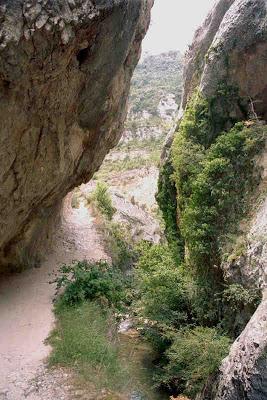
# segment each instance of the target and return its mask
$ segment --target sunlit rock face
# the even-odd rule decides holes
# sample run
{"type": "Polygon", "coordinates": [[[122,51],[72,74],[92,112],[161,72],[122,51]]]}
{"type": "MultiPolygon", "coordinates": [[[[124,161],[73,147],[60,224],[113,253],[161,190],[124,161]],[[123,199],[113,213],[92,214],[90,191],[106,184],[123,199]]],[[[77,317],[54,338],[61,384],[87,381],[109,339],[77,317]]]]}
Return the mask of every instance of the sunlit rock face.
{"type": "Polygon", "coordinates": [[[184,90],[182,102],[183,109],[197,87],[206,98],[212,97],[221,83],[234,86],[238,88],[240,96],[248,101],[253,99],[255,111],[263,118],[267,120],[267,82],[266,65],[267,43],[266,9],[267,5],[266,0],[219,0],[207,17],[203,25],[196,31],[193,42],[186,56],[186,65],[184,71],[184,90]]]}
{"type": "Polygon", "coordinates": [[[198,87],[205,63],[205,57],[212,45],[217,32],[227,12],[233,4],[235,0],[221,0],[218,1],[205,20],[202,26],[199,27],[195,33],[192,44],[190,45],[185,57],[184,78],[184,84],[181,108],[184,109],[187,102],[195,91],[196,87],[198,87]]]}
{"type": "Polygon", "coordinates": [[[119,140],[125,116],[130,79],[140,55],[140,45],[148,26],[153,0],[1,0],[0,5],[0,142],[0,260],[1,266],[35,264],[42,250],[42,245],[48,241],[51,223],[55,223],[58,208],[63,197],[74,187],[88,180],[99,167],[105,155],[119,140]]]}

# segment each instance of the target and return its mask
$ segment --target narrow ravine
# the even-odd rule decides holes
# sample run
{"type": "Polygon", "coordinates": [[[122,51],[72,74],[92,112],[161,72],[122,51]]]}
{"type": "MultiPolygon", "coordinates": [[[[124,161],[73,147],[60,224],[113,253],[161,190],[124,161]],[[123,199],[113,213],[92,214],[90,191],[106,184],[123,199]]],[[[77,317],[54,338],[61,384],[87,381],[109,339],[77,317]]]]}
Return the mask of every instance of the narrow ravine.
{"type": "MultiPolygon", "coordinates": [[[[2,276],[0,284],[0,302],[1,324],[0,351],[1,362],[0,369],[0,400],[51,400],[98,399],[94,388],[90,391],[77,385],[73,372],[65,368],[48,368],[46,362],[51,350],[50,346],[46,344],[46,340],[54,326],[53,302],[56,294],[56,288],[53,282],[61,265],[65,263],[69,264],[74,260],[84,260],[93,261],[104,260],[111,261],[105,252],[103,239],[97,228],[97,223],[86,205],[84,200],[80,201],[78,209],[72,207],[72,192],[66,198],[63,205],[61,223],[54,235],[53,242],[53,247],[40,267],[19,273],[2,276]]],[[[151,374],[153,358],[153,353],[148,345],[143,342],[139,334],[131,325],[120,332],[120,354],[125,363],[129,365],[130,377],[129,386],[123,394],[115,394],[119,400],[122,396],[134,400],[167,398],[152,388],[152,378],[151,374]]]]}

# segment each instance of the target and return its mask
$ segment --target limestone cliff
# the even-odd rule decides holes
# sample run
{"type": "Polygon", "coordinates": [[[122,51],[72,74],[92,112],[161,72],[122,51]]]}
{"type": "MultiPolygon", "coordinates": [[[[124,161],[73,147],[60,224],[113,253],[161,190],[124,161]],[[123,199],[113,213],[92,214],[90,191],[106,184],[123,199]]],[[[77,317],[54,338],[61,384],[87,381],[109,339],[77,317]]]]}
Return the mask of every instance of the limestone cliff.
{"type": "Polygon", "coordinates": [[[181,98],[183,57],[180,52],[169,51],[171,52],[164,53],[157,55],[147,55],[140,62],[135,70],[132,81],[129,99],[129,109],[124,132],[122,138],[122,142],[128,142],[136,139],[139,140],[159,139],[166,135],[175,122],[181,98]]]}
{"type": "Polygon", "coordinates": [[[244,330],[231,347],[229,356],[224,360],[216,379],[212,378],[198,399],[213,400],[262,400],[267,398],[267,382],[266,275],[267,271],[266,244],[267,219],[266,214],[266,174],[267,64],[267,0],[219,0],[201,27],[196,32],[193,43],[186,56],[186,64],[184,72],[184,90],[182,104],[182,118],[173,143],[170,156],[169,151],[164,151],[164,158],[169,157],[162,169],[159,187],[162,192],[158,195],[162,202],[167,224],[175,240],[185,240],[185,256],[198,272],[203,264],[221,285],[241,284],[249,290],[260,289],[263,294],[263,300],[244,330]],[[262,145],[252,157],[246,151],[243,156],[254,166],[250,176],[237,167],[238,152],[229,156],[235,145],[235,134],[239,136],[239,129],[243,129],[244,138],[248,133],[254,141],[259,129],[263,135],[262,145]],[[242,251],[231,248],[228,260],[224,261],[223,254],[232,230],[233,221],[240,228],[242,239],[242,251]],[[177,212],[173,213],[173,199],[177,198],[177,212]],[[245,188],[241,197],[239,190],[244,182],[245,188]],[[170,216],[177,225],[176,231],[170,221],[170,216]],[[228,181],[230,170],[232,175],[228,186],[224,186],[228,181]],[[240,204],[236,203],[236,196],[240,196],[240,204]],[[205,195],[207,204],[202,204],[205,195]],[[203,219],[204,211],[208,218],[203,219]],[[192,227],[187,227],[190,220],[192,227]],[[231,218],[228,229],[226,226],[231,218]]]}
{"type": "Polygon", "coordinates": [[[118,142],[125,117],[125,111],[131,76],[140,54],[141,41],[148,27],[152,0],[1,0],[0,5],[0,117],[0,135],[1,139],[0,164],[0,265],[14,265],[37,262],[39,246],[48,240],[49,224],[54,223],[61,200],[72,188],[88,180],[99,167],[106,153],[118,142]]]}

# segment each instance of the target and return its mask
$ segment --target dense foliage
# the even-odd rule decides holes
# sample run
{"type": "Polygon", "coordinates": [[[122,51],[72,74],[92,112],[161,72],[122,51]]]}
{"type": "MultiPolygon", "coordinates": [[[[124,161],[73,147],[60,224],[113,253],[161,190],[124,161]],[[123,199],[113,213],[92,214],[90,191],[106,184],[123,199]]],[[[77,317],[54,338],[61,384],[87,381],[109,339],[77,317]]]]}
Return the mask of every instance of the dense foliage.
{"type": "Polygon", "coordinates": [[[156,322],[178,328],[190,322],[190,308],[185,277],[181,268],[177,268],[174,258],[167,245],[152,245],[148,243],[144,243],[139,249],[141,254],[136,266],[136,275],[140,296],[141,314],[156,322]]]}
{"type": "MultiPolygon", "coordinates": [[[[163,337],[162,357],[157,381],[193,397],[200,390],[209,375],[215,372],[221,360],[227,353],[230,341],[227,335],[234,338],[238,335],[257,306],[260,298],[259,293],[239,285],[226,285],[220,266],[229,237],[237,233],[239,223],[247,210],[252,195],[260,181],[260,170],[256,160],[264,148],[267,131],[266,127],[257,120],[240,123],[236,122],[244,111],[242,102],[234,88],[221,84],[215,96],[207,100],[198,93],[193,97],[186,110],[177,132],[172,146],[171,157],[161,169],[159,188],[157,199],[166,224],[166,235],[171,249],[176,245],[176,272],[180,278],[178,293],[184,293],[182,310],[186,310],[187,320],[181,321],[180,328],[170,320],[163,326],[152,325],[151,337],[157,345],[159,334],[163,337]],[[236,313],[242,313],[242,318],[236,318],[236,313]]],[[[166,284],[157,287],[154,270],[150,275],[155,294],[162,291],[166,284]]],[[[152,291],[147,284],[144,300],[148,298],[152,291]]],[[[145,260],[153,268],[152,255],[145,260]]],[[[178,314],[179,304],[175,304],[175,309],[178,314]]],[[[144,311],[149,308],[143,302],[144,311]]],[[[151,317],[156,318],[151,310],[151,317]]]]}
{"type": "Polygon", "coordinates": [[[184,241],[181,235],[180,229],[177,220],[177,201],[176,196],[177,194],[175,184],[173,177],[174,169],[169,159],[161,168],[158,183],[158,192],[156,198],[158,204],[161,210],[165,223],[165,234],[169,244],[178,263],[184,259],[184,241]]]}
{"type": "Polygon", "coordinates": [[[196,327],[191,329],[182,330],[175,335],[175,339],[166,353],[167,363],[163,371],[163,379],[166,385],[172,387],[175,382],[175,387],[184,387],[183,393],[193,398],[200,392],[209,376],[213,374],[217,370],[222,360],[227,354],[229,350],[230,342],[228,337],[219,334],[217,330],[213,328],[196,327]]]}
{"type": "Polygon", "coordinates": [[[255,124],[248,127],[242,123],[238,123],[227,132],[223,131],[216,135],[213,143],[209,143],[209,132],[211,135],[211,112],[209,103],[199,96],[193,100],[186,112],[178,133],[174,141],[172,151],[172,159],[175,172],[174,177],[177,190],[181,232],[189,250],[191,264],[200,269],[204,270],[219,263],[220,250],[224,243],[226,235],[237,225],[236,221],[241,218],[244,213],[249,196],[259,181],[259,172],[256,167],[255,158],[264,146],[266,133],[266,127],[255,124]]]}
{"type": "Polygon", "coordinates": [[[60,303],[71,306],[82,303],[84,301],[100,300],[109,305],[118,307],[124,298],[124,289],[122,273],[119,269],[103,261],[92,263],[85,261],[77,261],[79,262],[74,262],[70,265],[63,265],[60,269],[60,275],[56,280],[58,289],[64,288],[64,292],[60,298],[60,303]]]}
{"type": "Polygon", "coordinates": [[[143,328],[145,334],[158,353],[157,370],[154,375],[155,385],[167,388],[173,393],[185,393],[193,396],[200,390],[209,375],[216,371],[222,359],[226,355],[229,348],[230,340],[223,334],[223,330],[219,327],[210,328],[206,326],[200,326],[209,318],[210,308],[207,301],[206,307],[201,301],[199,284],[182,265],[178,266],[168,245],[150,245],[145,243],[139,247],[140,255],[135,271],[138,297],[136,305],[136,311],[138,315],[143,317],[147,322],[143,328]]]}

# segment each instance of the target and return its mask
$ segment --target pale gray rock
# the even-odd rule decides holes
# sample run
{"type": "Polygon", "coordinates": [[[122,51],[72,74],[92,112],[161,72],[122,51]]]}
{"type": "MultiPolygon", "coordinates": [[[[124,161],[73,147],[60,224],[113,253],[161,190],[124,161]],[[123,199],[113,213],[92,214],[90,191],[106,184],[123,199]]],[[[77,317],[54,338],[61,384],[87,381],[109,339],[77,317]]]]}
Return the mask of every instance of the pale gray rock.
{"type": "Polygon", "coordinates": [[[220,83],[231,85],[239,89],[239,95],[243,98],[254,103],[254,107],[257,114],[266,120],[267,118],[267,110],[266,106],[267,98],[267,80],[266,67],[267,45],[267,0],[236,0],[228,10],[225,15],[214,38],[206,56],[205,65],[201,81],[201,92],[207,97],[211,97],[220,83]]]}
{"type": "Polygon", "coordinates": [[[263,300],[243,332],[237,339],[231,348],[229,356],[223,362],[221,368],[221,376],[219,380],[214,400],[265,400],[267,397],[267,311],[267,292],[265,292],[263,300]]]}
{"type": "Polygon", "coordinates": [[[195,33],[192,44],[187,52],[185,57],[184,80],[183,96],[181,106],[182,110],[185,108],[186,104],[199,84],[205,63],[205,57],[213,41],[226,13],[234,2],[234,0],[219,0],[208,15],[201,27],[199,27],[195,33]]]}

